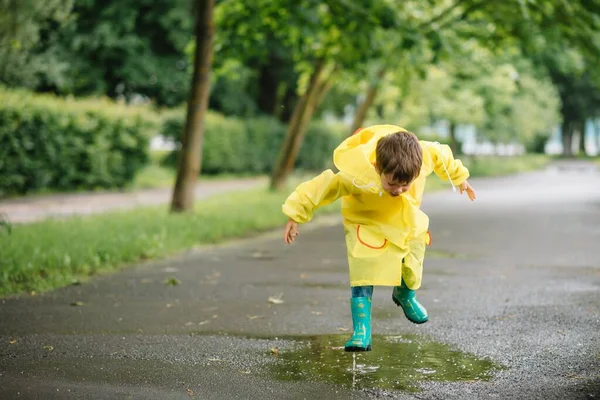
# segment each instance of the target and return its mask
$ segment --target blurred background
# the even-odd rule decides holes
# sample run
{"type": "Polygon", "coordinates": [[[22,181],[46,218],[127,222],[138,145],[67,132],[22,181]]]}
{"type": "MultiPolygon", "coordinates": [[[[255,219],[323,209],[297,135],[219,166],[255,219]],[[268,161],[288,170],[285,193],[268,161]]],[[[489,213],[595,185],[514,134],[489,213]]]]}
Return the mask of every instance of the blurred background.
{"type": "MultiPolygon", "coordinates": [[[[397,124],[413,131],[422,138],[449,143],[457,154],[468,156],[511,157],[533,153],[557,156],[596,156],[600,148],[600,74],[598,67],[598,1],[510,1],[500,3],[472,0],[366,1],[259,0],[248,2],[217,0],[211,17],[214,30],[209,109],[205,117],[202,175],[270,175],[301,98],[312,93],[299,153],[293,164],[297,169],[314,171],[329,167],[332,148],[359,127],[379,123],[397,124]]],[[[7,198],[28,193],[97,189],[166,187],[174,182],[177,157],[192,79],[196,38],[194,0],[46,0],[0,0],[0,195],[7,198]]]]}

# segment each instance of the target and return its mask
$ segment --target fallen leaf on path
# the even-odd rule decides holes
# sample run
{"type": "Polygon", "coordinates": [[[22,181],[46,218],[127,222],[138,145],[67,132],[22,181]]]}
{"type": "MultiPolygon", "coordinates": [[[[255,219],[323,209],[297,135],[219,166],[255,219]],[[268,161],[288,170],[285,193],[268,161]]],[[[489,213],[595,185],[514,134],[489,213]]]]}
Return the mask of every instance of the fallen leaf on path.
{"type": "Polygon", "coordinates": [[[249,370],[245,370],[247,371],[239,371],[243,374],[249,374],[252,372],[249,370]]]}
{"type": "Polygon", "coordinates": [[[282,300],[283,294],[284,293],[280,293],[277,297],[271,296],[268,299],[269,302],[275,304],[282,304],[285,302],[282,300]]]}
{"type": "Polygon", "coordinates": [[[69,304],[72,306],[83,306],[84,304],[84,303],[80,301],[76,301],[69,304]]]}
{"type": "Polygon", "coordinates": [[[339,327],[338,330],[339,331],[345,332],[349,331],[349,328],[339,327]]]}
{"type": "Polygon", "coordinates": [[[206,321],[202,321],[197,324],[200,326],[210,323],[210,321],[208,320],[204,320],[206,321]]]}
{"type": "Polygon", "coordinates": [[[274,347],[270,349],[271,353],[275,355],[276,357],[279,353],[279,351],[277,347],[274,347]]]}
{"type": "Polygon", "coordinates": [[[248,315],[247,317],[249,320],[260,319],[264,318],[264,316],[252,315],[248,315]]]}
{"type": "Polygon", "coordinates": [[[174,277],[169,277],[165,282],[166,285],[175,286],[181,284],[181,281],[174,277]]]}
{"type": "Polygon", "coordinates": [[[43,346],[43,349],[50,351],[53,351],[54,349],[54,347],[50,345],[45,345],[47,346],[43,346]]]}
{"type": "Polygon", "coordinates": [[[194,391],[188,388],[187,390],[187,394],[191,397],[192,396],[194,396],[194,391]]]}
{"type": "Polygon", "coordinates": [[[215,362],[221,362],[222,360],[218,358],[208,358],[208,361],[215,362]]]}
{"type": "Polygon", "coordinates": [[[322,315],[323,313],[324,312],[315,311],[310,312],[315,315],[322,315]]]}
{"type": "Polygon", "coordinates": [[[327,346],[324,348],[332,350],[340,350],[344,349],[344,346],[336,346],[338,347],[332,346],[327,346]]]}
{"type": "Polygon", "coordinates": [[[17,343],[17,340],[16,339],[12,339],[8,342],[12,345],[13,345],[17,343]]]}
{"type": "Polygon", "coordinates": [[[301,275],[300,273],[300,277],[301,279],[305,279],[309,276],[307,274],[303,273],[301,275]]]}

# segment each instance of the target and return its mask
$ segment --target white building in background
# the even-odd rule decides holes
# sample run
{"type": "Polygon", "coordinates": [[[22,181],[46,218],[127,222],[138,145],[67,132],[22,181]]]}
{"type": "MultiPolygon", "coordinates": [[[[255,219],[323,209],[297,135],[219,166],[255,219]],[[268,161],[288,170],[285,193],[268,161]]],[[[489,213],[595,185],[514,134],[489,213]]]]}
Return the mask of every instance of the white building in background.
{"type": "MultiPolygon", "coordinates": [[[[588,156],[595,156],[600,154],[600,119],[593,120],[589,119],[586,122],[584,131],[586,139],[586,144],[585,151],[588,156]]],[[[552,135],[546,144],[545,150],[547,154],[556,155],[562,154],[563,150],[561,126],[557,126],[552,135]]],[[[579,136],[575,136],[573,141],[572,148],[574,154],[578,153],[581,138],[579,136]]]]}
{"type": "MultiPolygon", "coordinates": [[[[487,140],[477,141],[477,131],[475,125],[457,125],[456,130],[457,141],[462,142],[462,150],[465,154],[472,155],[496,155],[503,156],[520,155],[526,152],[525,146],[519,143],[515,142],[500,144],[494,144],[487,140]]],[[[595,156],[600,154],[600,119],[592,120],[586,120],[585,128],[586,142],[586,154],[590,156],[595,156]]],[[[559,155],[563,152],[561,126],[556,126],[545,147],[546,154],[553,155],[559,155]]],[[[422,128],[419,133],[435,135],[445,138],[449,138],[449,125],[448,121],[438,121],[436,124],[422,128]]],[[[580,139],[577,135],[573,141],[573,154],[578,153],[580,139]]]]}
{"type": "MultiPolygon", "coordinates": [[[[525,147],[521,144],[516,142],[512,142],[500,144],[494,144],[488,140],[477,141],[477,128],[473,125],[456,125],[456,136],[458,141],[462,143],[462,150],[464,154],[471,155],[494,155],[507,156],[520,155],[525,153],[525,147]]],[[[426,134],[436,135],[443,138],[447,138],[450,136],[449,121],[437,121],[434,125],[422,128],[419,133],[426,134]]]]}

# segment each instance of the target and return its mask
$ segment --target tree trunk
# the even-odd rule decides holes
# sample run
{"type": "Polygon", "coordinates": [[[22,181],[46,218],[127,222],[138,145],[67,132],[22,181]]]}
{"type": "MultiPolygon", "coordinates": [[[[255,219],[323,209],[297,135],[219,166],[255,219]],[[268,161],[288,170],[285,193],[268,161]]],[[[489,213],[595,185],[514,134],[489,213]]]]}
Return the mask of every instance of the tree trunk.
{"type": "Polygon", "coordinates": [[[316,91],[317,91],[316,96],[316,100],[314,103],[313,109],[311,112],[311,114],[320,106],[326,97],[332,87],[334,80],[332,79],[334,75],[338,68],[338,66],[334,65],[329,74],[323,79],[319,82],[316,91]]]}
{"type": "Polygon", "coordinates": [[[178,157],[178,165],[177,176],[172,198],[171,207],[171,212],[181,212],[193,209],[196,181],[200,172],[204,129],[204,119],[206,110],[208,106],[210,77],[212,63],[214,27],[213,16],[214,0],[195,0],[195,25],[196,47],[194,57],[194,68],[191,88],[187,106],[186,122],[181,142],[182,147],[178,157]]]}
{"type": "Polygon", "coordinates": [[[456,138],[456,123],[452,121],[450,122],[449,131],[449,146],[451,149],[453,154],[455,155],[459,154],[458,144],[456,138]]]}
{"type": "Polygon", "coordinates": [[[563,152],[563,156],[568,157],[572,157],[572,145],[573,135],[572,122],[568,119],[564,118],[561,130],[562,136],[563,152]]]}
{"type": "Polygon", "coordinates": [[[351,136],[355,132],[362,127],[368,111],[372,105],[376,97],[377,92],[379,88],[379,84],[386,72],[386,67],[381,67],[378,72],[374,81],[371,82],[367,90],[366,96],[364,100],[359,107],[354,117],[350,133],[351,136]]]}
{"type": "Polygon", "coordinates": [[[300,98],[295,107],[289,124],[288,131],[281,148],[271,178],[271,188],[276,190],[281,189],[287,177],[292,170],[298,154],[308,123],[317,103],[321,89],[320,77],[325,67],[325,60],[319,59],[311,76],[308,87],[305,94],[300,98]]]}
{"type": "Polygon", "coordinates": [[[587,155],[586,150],[586,144],[585,125],[585,121],[580,121],[578,124],[579,136],[580,140],[579,145],[579,151],[580,155],[586,156],[587,155]]]}
{"type": "Polygon", "coordinates": [[[298,103],[299,99],[296,90],[296,85],[290,85],[284,82],[280,88],[279,97],[277,108],[275,115],[280,121],[286,124],[290,122],[293,115],[293,111],[298,103]]]}
{"type": "Polygon", "coordinates": [[[281,62],[272,57],[271,57],[268,64],[260,67],[258,80],[260,89],[258,96],[258,104],[259,110],[266,114],[274,116],[277,112],[278,96],[278,90],[280,87],[280,71],[278,67],[281,62]]]}

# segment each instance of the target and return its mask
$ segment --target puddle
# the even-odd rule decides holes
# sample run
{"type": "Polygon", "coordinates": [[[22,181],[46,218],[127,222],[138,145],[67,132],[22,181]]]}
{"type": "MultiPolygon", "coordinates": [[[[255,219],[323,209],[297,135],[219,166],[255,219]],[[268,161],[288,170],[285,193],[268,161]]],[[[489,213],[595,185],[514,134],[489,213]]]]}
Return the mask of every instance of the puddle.
{"type": "Polygon", "coordinates": [[[414,335],[390,336],[377,335],[373,337],[373,352],[349,353],[344,351],[343,346],[349,335],[325,335],[297,339],[307,344],[296,349],[279,351],[278,362],[271,366],[271,372],[277,380],[324,382],[360,389],[375,388],[418,392],[420,383],[428,381],[483,381],[491,379],[492,373],[501,368],[490,361],[478,358],[471,354],[461,352],[445,344],[427,341],[414,335]]]}

